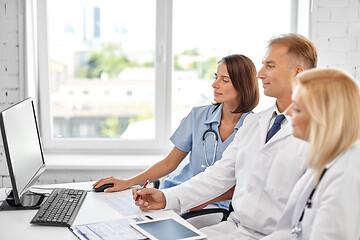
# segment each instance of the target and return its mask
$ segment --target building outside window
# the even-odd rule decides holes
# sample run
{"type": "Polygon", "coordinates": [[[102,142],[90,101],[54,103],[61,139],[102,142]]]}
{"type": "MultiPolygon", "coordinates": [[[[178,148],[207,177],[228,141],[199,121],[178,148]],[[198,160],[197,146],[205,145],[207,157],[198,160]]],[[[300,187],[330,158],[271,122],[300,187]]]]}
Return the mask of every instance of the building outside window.
{"type": "MultiPolygon", "coordinates": [[[[236,53],[243,54],[251,58],[259,70],[266,46],[266,41],[276,34],[292,32],[292,1],[277,0],[271,1],[263,0],[249,1],[227,0],[135,0],[131,1],[119,0],[66,0],[60,1],[42,0],[38,3],[39,21],[45,21],[47,28],[38,28],[39,38],[46,39],[47,47],[39,46],[40,67],[45,73],[41,75],[41,86],[40,93],[42,129],[44,146],[50,149],[109,149],[134,152],[141,151],[164,151],[169,145],[168,137],[194,106],[211,104],[213,98],[212,82],[217,63],[224,56],[236,53]]],[[[274,103],[273,99],[261,95],[261,101],[255,112],[266,108],[274,103]]]]}

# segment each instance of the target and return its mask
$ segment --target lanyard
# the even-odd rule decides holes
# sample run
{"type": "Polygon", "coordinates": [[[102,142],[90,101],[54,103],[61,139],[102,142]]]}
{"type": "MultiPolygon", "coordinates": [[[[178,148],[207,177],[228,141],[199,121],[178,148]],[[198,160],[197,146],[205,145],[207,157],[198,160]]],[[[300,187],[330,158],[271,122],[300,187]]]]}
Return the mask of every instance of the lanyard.
{"type": "Polygon", "coordinates": [[[325,174],[327,170],[326,168],[325,168],[322,173],[320,177],[318,185],[314,187],[314,188],[309,196],[308,200],[307,200],[302,212],[302,213],[298,221],[298,224],[293,226],[292,229],[291,233],[296,236],[297,239],[300,235],[302,231],[302,222],[304,215],[306,207],[307,208],[311,208],[312,206],[312,199],[313,195],[317,188],[321,180],[325,174]]]}

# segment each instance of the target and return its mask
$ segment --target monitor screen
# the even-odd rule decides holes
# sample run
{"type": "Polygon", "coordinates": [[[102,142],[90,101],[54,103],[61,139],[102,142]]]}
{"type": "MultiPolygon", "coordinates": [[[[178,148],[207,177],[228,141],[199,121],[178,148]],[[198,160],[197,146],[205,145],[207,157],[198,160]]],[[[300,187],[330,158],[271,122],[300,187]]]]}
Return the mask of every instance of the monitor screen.
{"type": "Polygon", "coordinates": [[[16,205],[24,205],[22,199],[32,185],[45,169],[45,165],[35,111],[33,100],[29,98],[8,108],[1,112],[0,119],[1,132],[9,171],[10,178],[13,190],[13,199],[16,205]]]}

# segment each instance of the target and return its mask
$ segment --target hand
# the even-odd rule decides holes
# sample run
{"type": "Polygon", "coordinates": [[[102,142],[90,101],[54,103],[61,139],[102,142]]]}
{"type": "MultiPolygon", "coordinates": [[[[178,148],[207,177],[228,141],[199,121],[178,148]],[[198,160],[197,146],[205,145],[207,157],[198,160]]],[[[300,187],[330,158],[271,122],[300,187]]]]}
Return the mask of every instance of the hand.
{"type": "Polygon", "coordinates": [[[120,191],[128,188],[132,186],[131,185],[128,181],[129,180],[117,179],[113,177],[109,177],[107,178],[103,178],[99,180],[95,183],[92,185],[95,187],[99,187],[105,184],[112,183],[114,184],[114,186],[110,188],[105,189],[104,192],[111,192],[120,191]]]}
{"type": "Polygon", "coordinates": [[[144,211],[151,210],[156,210],[165,208],[166,204],[166,199],[162,191],[159,190],[154,188],[143,188],[139,187],[132,190],[133,198],[135,201],[135,205],[139,206],[140,209],[144,211]],[[138,200],[139,201],[136,201],[136,197],[140,196],[138,200]]]}

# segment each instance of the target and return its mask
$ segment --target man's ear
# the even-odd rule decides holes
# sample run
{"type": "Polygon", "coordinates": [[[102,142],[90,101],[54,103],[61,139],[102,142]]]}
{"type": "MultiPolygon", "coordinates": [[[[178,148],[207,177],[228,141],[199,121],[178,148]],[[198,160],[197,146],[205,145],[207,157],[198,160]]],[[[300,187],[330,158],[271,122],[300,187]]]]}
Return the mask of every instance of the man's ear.
{"type": "Polygon", "coordinates": [[[304,71],[304,68],[302,66],[298,66],[297,65],[296,70],[295,76],[300,73],[304,71]]]}

